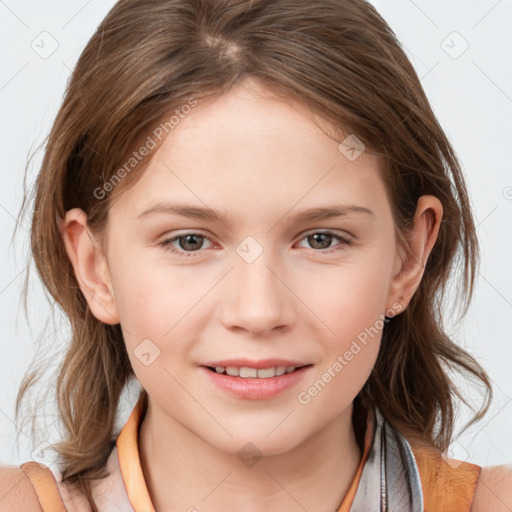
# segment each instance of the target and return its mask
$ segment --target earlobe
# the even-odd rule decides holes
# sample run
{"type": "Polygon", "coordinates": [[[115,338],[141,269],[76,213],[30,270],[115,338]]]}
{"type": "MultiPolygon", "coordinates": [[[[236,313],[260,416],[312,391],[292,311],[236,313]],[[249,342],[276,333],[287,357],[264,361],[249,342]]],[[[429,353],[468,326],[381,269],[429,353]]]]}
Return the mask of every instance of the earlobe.
{"type": "Polygon", "coordinates": [[[79,208],[75,208],[66,212],[65,218],[59,220],[59,226],[68,256],[74,269],[75,275],[81,290],[92,312],[97,319],[107,324],[115,325],[120,322],[105,255],[103,255],[87,224],[87,214],[79,208]]]}
{"type": "Polygon", "coordinates": [[[391,302],[398,301],[404,311],[420,284],[423,276],[427,260],[437,238],[443,214],[443,208],[441,202],[434,196],[427,195],[419,197],[412,227],[409,231],[407,237],[408,245],[407,249],[400,247],[395,260],[396,268],[400,268],[393,278],[389,295],[391,302]]]}

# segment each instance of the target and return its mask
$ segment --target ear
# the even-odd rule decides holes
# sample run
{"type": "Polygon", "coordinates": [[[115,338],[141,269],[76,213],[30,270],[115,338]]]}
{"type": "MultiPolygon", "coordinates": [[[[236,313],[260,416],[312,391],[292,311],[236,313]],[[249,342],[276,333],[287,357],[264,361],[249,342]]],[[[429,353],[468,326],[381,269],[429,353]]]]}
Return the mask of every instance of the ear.
{"type": "Polygon", "coordinates": [[[79,208],[75,208],[66,212],[65,219],[59,219],[59,226],[68,256],[72,264],[80,288],[85,297],[92,312],[97,319],[107,324],[117,325],[120,321],[111,282],[106,258],[88,227],[87,220],[87,214],[79,208]]]}
{"type": "Polygon", "coordinates": [[[406,308],[420,284],[427,260],[437,238],[443,214],[443,208],[441,202],[436,197],[429,195],[419,197],[413,223],[407,234],[408,247],[398,246],[394,272],[388,297],[388,309],[396,309],[397,302],[401,307],[400,312],[406,308]]]}

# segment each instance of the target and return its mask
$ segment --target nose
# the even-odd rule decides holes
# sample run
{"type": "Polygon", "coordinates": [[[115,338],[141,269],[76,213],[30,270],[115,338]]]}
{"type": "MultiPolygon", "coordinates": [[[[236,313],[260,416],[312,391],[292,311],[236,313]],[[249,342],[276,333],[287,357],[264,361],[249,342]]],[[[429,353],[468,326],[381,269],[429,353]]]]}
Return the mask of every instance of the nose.
{"type": "Polygon", "coordinates": [[[263,336],[268,335],[273,331],[282,331],[290,328],[295,320],[298,300],[290,289],[290,285],[286,281],[286,273],[276,258],[271,255],[272,250],[262,252],[254,262],[247,261],[237,255],[234,259],[234,266],[227,279],[225,284],[221,318],[223,323],[227,329],[243,330],[255,335],[263,336]]]}

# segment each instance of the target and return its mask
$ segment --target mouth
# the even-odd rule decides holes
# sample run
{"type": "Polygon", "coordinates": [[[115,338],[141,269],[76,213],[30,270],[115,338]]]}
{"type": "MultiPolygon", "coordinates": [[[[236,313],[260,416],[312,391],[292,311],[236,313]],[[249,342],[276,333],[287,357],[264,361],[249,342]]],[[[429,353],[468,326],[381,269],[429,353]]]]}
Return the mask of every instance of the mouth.
{"type": "Polygon", "coordinates": [[[314,364],[306,364],[302,361],[285,359],[273,359],[256,360],[241,358],[243,359],[227,359],[207,362],[200,367],[210,383],[214,384],[216,388],[238,399],[251,400],[263,400],[275,397],[299,385],[314,364]]]}
{"type": "Polygon", "coordinates": [[[234,377],[258,379],[265,379],[277,377],[287,374],[293,373],[303,368],[312,366],[312,364],[305,364],[307,365],[291,366],[273,366],[266,368],[261,368],[229,366],[203,366],[207,369],[216,374],[234,377]]]}

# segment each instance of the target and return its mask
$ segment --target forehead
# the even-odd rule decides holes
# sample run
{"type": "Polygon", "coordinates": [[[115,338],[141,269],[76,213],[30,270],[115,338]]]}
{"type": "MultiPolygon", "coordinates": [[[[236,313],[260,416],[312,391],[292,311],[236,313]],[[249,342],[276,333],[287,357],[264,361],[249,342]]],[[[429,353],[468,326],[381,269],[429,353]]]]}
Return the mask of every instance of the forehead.
{"type": "Polygon", "coordinates": [[[181,116],[179,122],[156,151],[149,165],[135,185],[120,196],[112,208],[119,209],[141,210],[151,199],[180,198],[214,206],[231,207],[237,212],[251,214],[278,205],[290,208],[296,203],[302,206],[317,206],[326,201],[349,202],[358,201],[377,208],[386,208],[384,185],[379,173],[379,158],[365,150],[353,161],[337,146],[349,133],[334,133],[333,127],[305,107],[265,88],[256,82],[247,80],[238,84],[225,95],[200,103],[187,114],[181,116]]]}

